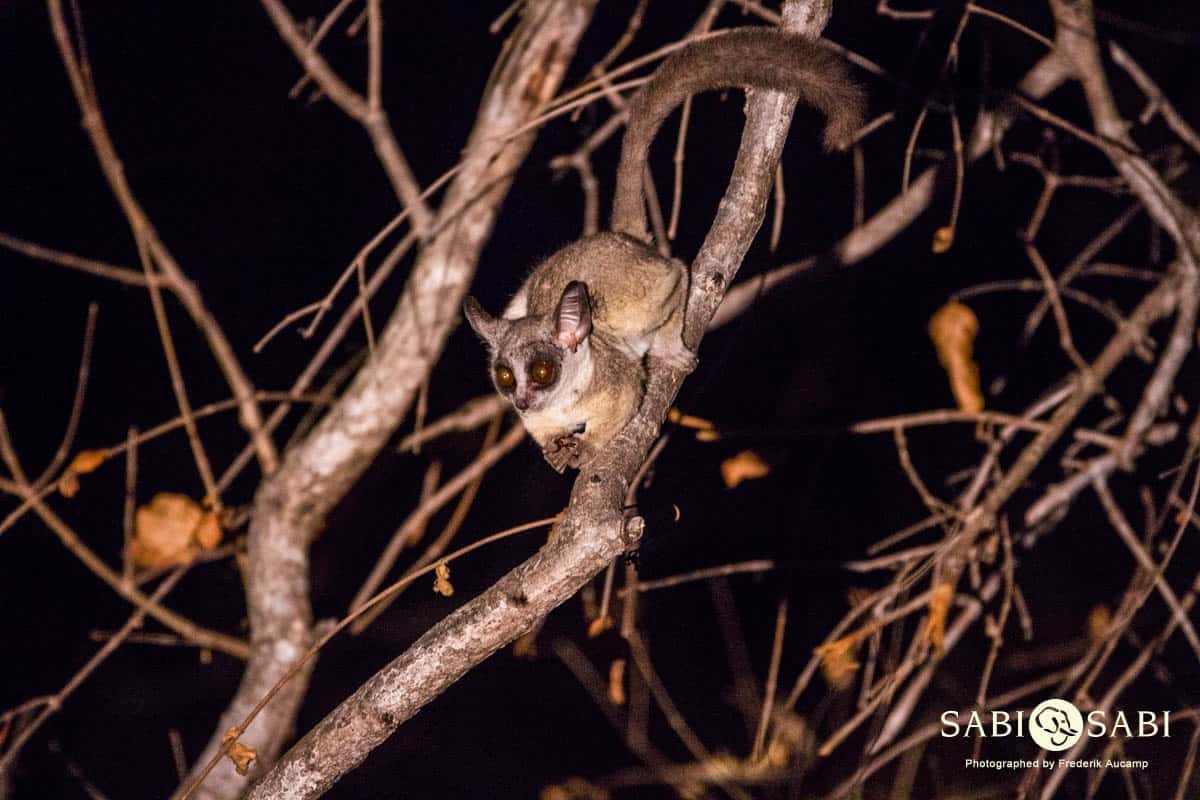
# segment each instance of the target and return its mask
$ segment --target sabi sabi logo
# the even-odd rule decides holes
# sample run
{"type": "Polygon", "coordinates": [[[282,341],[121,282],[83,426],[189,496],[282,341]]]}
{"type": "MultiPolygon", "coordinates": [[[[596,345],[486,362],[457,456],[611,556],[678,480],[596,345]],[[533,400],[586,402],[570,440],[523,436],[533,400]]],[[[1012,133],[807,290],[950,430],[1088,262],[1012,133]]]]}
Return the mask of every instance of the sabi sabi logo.
{"type": "Polygon", "coordinates": [[[965,717],[953,710],[943,712],[940,717],[942,738],[960,737],[999,738],[1013,736],[1032,739],[1033,743],[1046,751],[1057,752],[1073,748],[1085,735],[1091,738],[1119,737],[1123,738],[1170,737],[1170,713],[1141,710],[1134,712],[1093,710],[1084,716],[1074,704],[1061,698],[1052,698],[1041,702],[1030,713],[1020,710],[1012,713],[1001,710],[986,712],[971,711],[965,717]]]}
{"type": "Polygon", "coordinates": [[[1071,703],[1061,699],[1053,698],[1044,701],[1034,708],[1029,721],[1029,733],[1034,742],[1040,747],[1048,751],[1061,751],[1072,747],[1082,736],[1084,727],[1081,712],[1071,703]]]}

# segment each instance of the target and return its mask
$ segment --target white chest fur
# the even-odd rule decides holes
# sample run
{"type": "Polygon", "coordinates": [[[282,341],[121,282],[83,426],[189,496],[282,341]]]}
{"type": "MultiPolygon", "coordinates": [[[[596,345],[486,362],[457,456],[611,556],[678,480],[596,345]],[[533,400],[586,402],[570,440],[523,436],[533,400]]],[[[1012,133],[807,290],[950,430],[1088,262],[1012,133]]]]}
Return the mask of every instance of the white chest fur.
{"type": "Polygon", "coordinates": [[[521,413],[522,422],[533,437],[542,444],[563,434],[579,432],[588,421],[588,410],[581,401],[592,381],[594,370],[590,349],[590,342],[585,342],[573,356],[562,364],[563,373],[557,386],[552,390],[552,394],[537,408],[521,413]]]}
{"type": "Polygon", "coordinates": [[[583,409],[573,403],[568,405],[551,407],[542,410],[526,412],[520,415],[526,428],[535,439],[542,442],[566,433],[577,431],[586,421],[583,417],[583,409]]]}

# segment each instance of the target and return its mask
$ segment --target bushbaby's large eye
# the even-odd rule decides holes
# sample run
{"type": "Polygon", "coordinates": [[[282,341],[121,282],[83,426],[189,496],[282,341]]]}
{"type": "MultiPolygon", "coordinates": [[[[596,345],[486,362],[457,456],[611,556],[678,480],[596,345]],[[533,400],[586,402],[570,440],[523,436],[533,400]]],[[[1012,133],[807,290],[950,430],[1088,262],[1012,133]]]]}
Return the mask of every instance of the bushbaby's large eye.
{"type": "Polygon", "coordinates": [[[539,360],[534,362],[530,365],[529,372],[530,379],[537,385],[542,387],[549,386],[555,379],[555,367],[553,363],[545,360],[539,360]]]}
{"type": "Polygon", "coordinates": [[[505,391],[511,391],[516,385],[515,375],[508,366],[500,365],[495,368],[495,379],[499,388],[505,391]]]}

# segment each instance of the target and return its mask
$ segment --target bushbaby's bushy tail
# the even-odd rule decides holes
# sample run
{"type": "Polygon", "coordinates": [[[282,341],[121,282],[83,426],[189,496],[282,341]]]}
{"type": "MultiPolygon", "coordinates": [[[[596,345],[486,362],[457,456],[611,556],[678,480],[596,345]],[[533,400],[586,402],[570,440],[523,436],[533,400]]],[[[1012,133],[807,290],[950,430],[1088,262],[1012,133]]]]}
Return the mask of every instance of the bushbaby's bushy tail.
{"type": "Polygon", "coordinates": [[[642,177],[650,146],[665,118],[690,96],[706,91],[727,88],[753,88],[798,92],[800,100],[822,112],[827,119],[823,142],[827,151],[846,146],[862,124],[866,102],[862,88],[852,80],[841,58],[812,39],[766,27],[740,28],[687,45],[669,58],[632,99],[617,178],[611,229],[648,241],[642,177]]]}

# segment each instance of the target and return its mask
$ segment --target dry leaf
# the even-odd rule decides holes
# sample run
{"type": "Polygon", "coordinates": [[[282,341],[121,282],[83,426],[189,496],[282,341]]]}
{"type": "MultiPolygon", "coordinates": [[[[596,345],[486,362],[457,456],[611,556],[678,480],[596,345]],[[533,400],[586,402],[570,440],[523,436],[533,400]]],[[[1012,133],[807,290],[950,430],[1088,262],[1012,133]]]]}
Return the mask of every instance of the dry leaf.
{"type": "Polygon", "coordinates": [[[222,533],[218,512],[210,511],[205,513],[195,533],[195,540],[204,550],[213,550],[221,543],[222,533]]]}
{"type": "Polygon", "coordinates": [[[187,563],[192,559],[197,549],[196,535],[203,523],[206,513],[198,504],[185,495],[173,493],[157,493],[148,505],[138,508],[135,517],[135,536],[130,545],[130,558],[138,565],[150,567],[172,566],[187,563]]]}
{"type": "Polygon", "coordinates": [[[954,586],[949,583],[939,583],[932,591],[929,605],[928,624],[928,636],[937,657],[942,654],[944,641],[945,625],[950,605],[954,595],[954,586]]]}
{"type": "Polygon", "coordinates": [[[235,768],[239,775],[244,775],[248,774],[251,764],[257,757],[257,751],[237,741],[238,732],[235,726],[226,731],[222,738],[222,747],[228,746],[226,753],[227,757],[234,763],[235,768]]]}
{"type": "Polygon", "coordinates": [[[588,627],[587,634],[589,638],[595,638],[613,627],[613,621],[609,616],[605,615],[592,620],[588,627]]]}
{"type": "Polygon", "coordinates": [[[61,476],[58,485],[58,490],[61,495],[66,498],[74,498],[80,489],[80,484],[77,473],[68,471],[61,476]]]}
{"type": "Polygon", "coordinates": [[[860,636],[853,634],[817,647],[814,652],[821,658],[821,669],[827,683],[836,689],[842,690],[848,688],[860,664],[854,656],[861,640],[860,636]]]}
{"type": "Polygon", "coordinates": [[[681,427],[688,428],[700,431],[710,431],[715,428],[714,424],[709,420],[681,412],[678,408],[672,407],[668,412],[667,417],[668,421],[681,427]]]}
{"type": "Polygon", "coordinates": [[[973,357],[973,346],[979,327],[978,319],[969,307],[957,301],[952,300],[939,309],[931,318],[929,324],[929,334],[934,344],[940,362],[947,373],[958,408],[968,412],[980,412],[984,407],[984,399],[980,386],[979,369],[973,357]]]}
{"type": "Polygon", "coordinates": [[[94,471],[103,464],[107,456],[106,451],[100,450],[86,450],[77,453],[65,470],[58,483],[58,490],[63,497],[72,498],[77,494],[80,488],[79,475],[90,473],[94,471]]]}
{"type": "Polygon", "coordinates": [[[78,452],[66,469],[77,474],[87,474],[94,471],[103,464],[107,457],[106,451],[100,450],[86,450],[78,452]]]}
{"type": "Polygon", "coordinates": [[[620,706],[625,704],[626,700],[624,678],[627,662],[625,658],[619,658],[612,661],[609,668],[608,699],[612,704],[620,706]]]}
{"type": "Polygon", "coordinates": [[[454,588],[449,579],[450,575],[450,569],[444,560],[435,566],[435,581],[433,589],[436,593],[446,597],[451,597],[454,593],[454,588]]]}
{"type": "Polygon", "coordinates": [[[1107,638],[1111,622],[1111,613],[1105,604],[1097,604],[1091,608],[1087,620],[1088,639],[1095,642],[1101,641],[1107,638]]]}
{"type": "Polygon", "coordinates": [[[770,471],[769,467],[753,450],[745,450],[722,462],[721,467],[722,478],[727,488],[734,488],[743,481],[765,477],[770,471]]]}
{"type": "Polygon", "coordinates": [[[937,229],[935,232],[932,244],[932,252],[936,254],[941,254],[947,252],[953,245],[955,233],[955,229],[950,226],[944,226],[937,229]]]}

